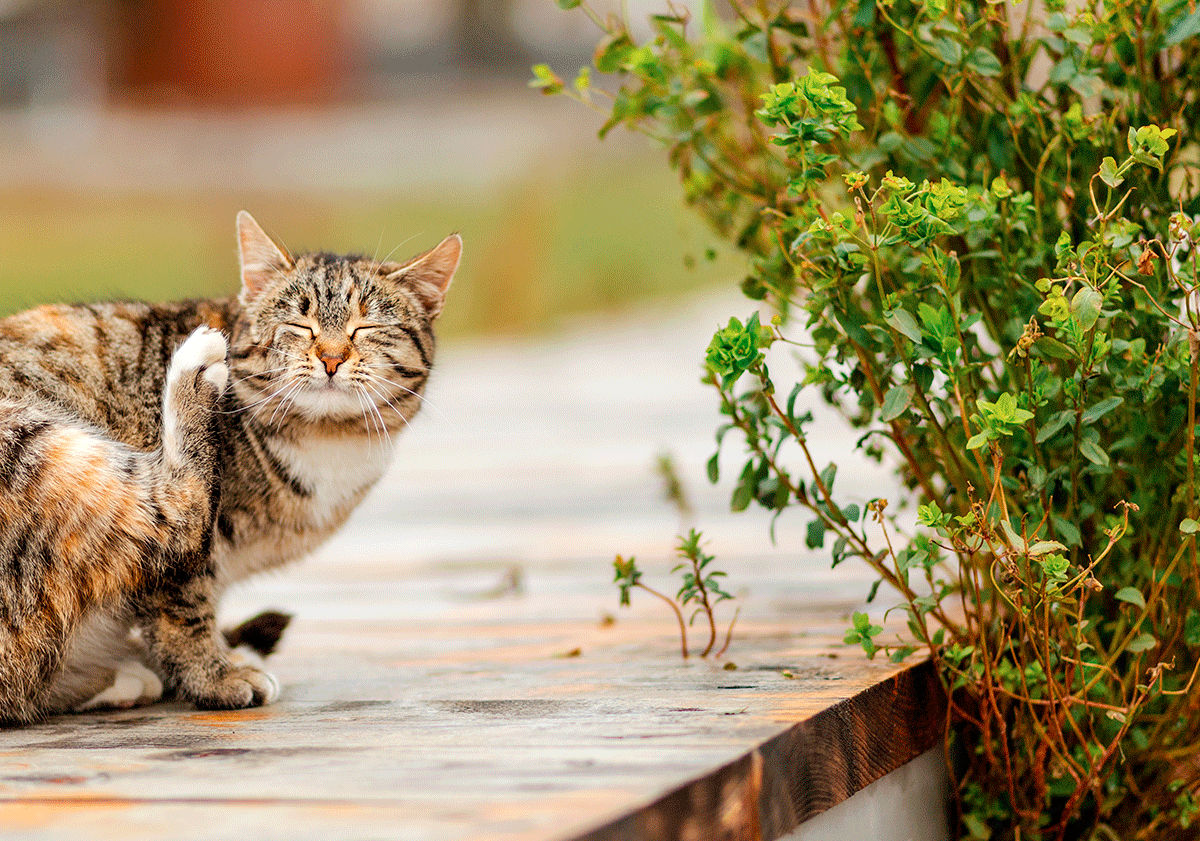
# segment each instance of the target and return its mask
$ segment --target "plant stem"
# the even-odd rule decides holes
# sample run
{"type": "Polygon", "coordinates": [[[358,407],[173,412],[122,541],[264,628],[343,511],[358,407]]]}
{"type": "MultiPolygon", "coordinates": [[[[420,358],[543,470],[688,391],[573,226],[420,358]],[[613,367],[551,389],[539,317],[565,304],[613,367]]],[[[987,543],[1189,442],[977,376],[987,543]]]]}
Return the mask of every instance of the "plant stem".
{"type": "Polygon", "coordinates": [[[689,656],[686,634],[686,626],[681,612],[674,600],[662,593],[640,582],[634,585],[657,597],[669,605],[676,617],[679,627],[681,642],[681,652],[683,660],[687,660],[689,656]]]}

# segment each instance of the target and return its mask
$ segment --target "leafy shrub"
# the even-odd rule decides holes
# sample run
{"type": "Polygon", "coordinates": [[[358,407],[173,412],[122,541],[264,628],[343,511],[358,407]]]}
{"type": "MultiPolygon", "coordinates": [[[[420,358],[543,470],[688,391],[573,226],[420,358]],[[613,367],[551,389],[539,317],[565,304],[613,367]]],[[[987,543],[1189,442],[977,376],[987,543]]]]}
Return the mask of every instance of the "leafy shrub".
{"type": "Polygon", "coordinates": [[[536,68],[534,86],[572,97],[607,114],[603,133],[620,124],[661,141],[689,203],[752,259],[742,291],[774,310],[770,325],[734,318],[714,336],[705,361],[723,416],[717,443],[743,438],[748,456],[731,493],[733,506],[809,512],[808,545],[829,547],[835,565],[852,557],[869,565],[900,599],[908,633],[892,646],[863,615],[848,634],[871,654],[880,646],[898,661],[919,650],[934,658],[951,697],[951,728],[962,838],[1192,838],[1200,788],[1200,578],[1194,441],[1200,329],[1197,265],[1200,96],[1200,12],[1182,0],[1067,7],[1064,0],[1046,0],[1044,7],[972,0],[736,1],[726,15],[659,14],[648,41],[637,41],[625,21],[571,0],[558,5],[580,8],[603,29],[594,67],[614,81],[606,93],[586,70],[570,86],[546,66],[536,68]],[[847,502],[835,496],[836,467],[817,464],[795,403],[804,389],[817,389],[859,429],[868,454],[894,457],[919,509],[917,530],[902,536],[883,500],[847,502]],[[806,361],[801,383],[777,382],[769,373],[767,349],[783,342],[806,361]]]}

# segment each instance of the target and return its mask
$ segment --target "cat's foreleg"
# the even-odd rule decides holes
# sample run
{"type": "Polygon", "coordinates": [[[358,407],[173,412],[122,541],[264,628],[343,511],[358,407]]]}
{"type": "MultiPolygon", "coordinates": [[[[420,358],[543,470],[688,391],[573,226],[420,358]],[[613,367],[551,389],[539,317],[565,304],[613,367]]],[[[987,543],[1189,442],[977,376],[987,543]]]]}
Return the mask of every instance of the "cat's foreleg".
{"type": "Polygon", "coordinates": [[[163,408],[163,455],[168,474],[176,474],[186,481],[210,480],[209,508],[199,513],[186,530],[171,537],[161,558],[152,586],[138,600],[136,611],[151,662],[179,693],[204,708],[238,708],[269,703],[279,694],[274,678],[257,668],[236,663],[216,626],[214,577],[210,554],[213,517],[218,503],[216,435],[213,411],[228,379],[225,341],[219,332],[202,329],[194,332],[176,352],[168,371],[163,408]]]}
{"type": "Polygon", "coordinates": [[[217,629],[212,570],[206,562],[197,570],[183,558],[176,561],[183,574],[178,581],[162,584],[139,609],[141,627],[151,660],[167,678],[168,684],[199,707],[209,709],[232,709],[271,703],[278,695],[278,685],[271,675],[252,665],[240,663],[233,657],[217,629]]]}

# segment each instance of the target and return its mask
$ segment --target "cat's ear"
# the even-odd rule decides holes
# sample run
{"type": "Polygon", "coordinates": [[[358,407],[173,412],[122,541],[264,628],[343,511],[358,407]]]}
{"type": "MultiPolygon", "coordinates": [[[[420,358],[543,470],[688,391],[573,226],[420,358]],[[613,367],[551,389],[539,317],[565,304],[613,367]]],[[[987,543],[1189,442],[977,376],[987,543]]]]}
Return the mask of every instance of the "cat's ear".
{"type": "Polygon", "coordinates": [[[249,213],[243,210],[237,214],[237,226],[242,289],[239,297],[243,305],[249,304],[280,276],[294,269],[295,265],[293,258],[283,246],[273,240],[258,224],[249,213]]]}
{"type": "Polygon", "coordinates": [[[462,249],[462,240],[458,234],[452,234],[444,239],[439,245],[399,266],[385,264],[380,270],[388,279],[405,283],[416,293],[430,318],[436,317],[442,309],[446,292],[459,265],[462,249]]]}

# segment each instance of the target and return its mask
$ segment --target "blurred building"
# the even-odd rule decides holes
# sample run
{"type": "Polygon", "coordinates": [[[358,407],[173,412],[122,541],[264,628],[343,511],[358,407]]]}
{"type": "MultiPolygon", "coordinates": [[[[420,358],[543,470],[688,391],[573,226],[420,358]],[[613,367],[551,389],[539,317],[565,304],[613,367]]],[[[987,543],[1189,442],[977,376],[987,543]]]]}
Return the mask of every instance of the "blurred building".
{"type": "MultiPolygon", "coordinates": [[[[596,41],[596,30],[581,12],[563,13],[552,0],[181,0],[0,0],[0,107],[138,105],[196,108],[329,104],[385,98],[434,78],[526,73],[533,60],[585,64],[596,41]]],[[[636,0],[626,3],[632,20],[644,20],[650,12],[664,8],[666,0],[636,0]]],[[[619,7],[619,0],[599,0],[593,4],[602,10],[619,7]]],[[[675,7],[700,5],[676,0],[675,7]]]]}

